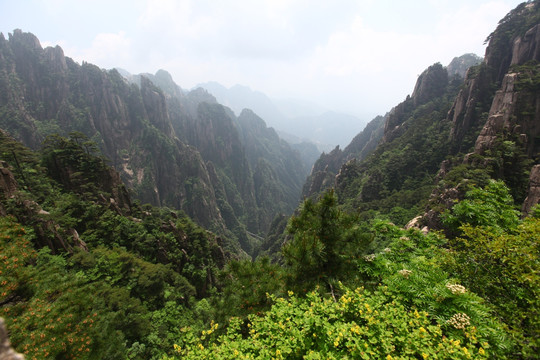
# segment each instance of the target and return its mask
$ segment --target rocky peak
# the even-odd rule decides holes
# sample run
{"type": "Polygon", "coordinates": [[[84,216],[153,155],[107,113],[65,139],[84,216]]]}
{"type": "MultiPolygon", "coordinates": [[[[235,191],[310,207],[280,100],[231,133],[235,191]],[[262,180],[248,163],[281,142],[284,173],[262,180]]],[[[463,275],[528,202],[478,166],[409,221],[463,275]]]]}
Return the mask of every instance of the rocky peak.
{"type": "Polygon", "coordinates": [[[43,54],[44,58],[52,67],[54,71],[59,72],[64,72],[68,69],[66,61],[63,50],[59,45],[55,47],[48,47],[44,49],[43,54]]]}
{"type": "MultiPolygon", "coordinates": [[[[261,118],[254,112],[250,109],[243,109],[241,113],[238,118],[238,122],[244,125],[244,126],[248,126],[252,129],[259,133],[269,130],[264,120],[261,118]]],[[[275,133],[275,137],[278,137],[274,130],[270,130],[275,133]]]]}
{"type": "Polygon", "coordinates": [[[448,72],[440,63],[436,63],[424,71],[419,77],[417,81],[412,95],[411,96],[413,103],[415,107],[426,103],[435,98],[439,97],[443,94],[448,83],[448,72]]]}
{"type": "Polygon", "coordinates": [[[463,55],[459,57],[454,57],[453,59],[447,67],[448,76],[453,77],[457,76],[464,79],[469,68],[472,66],[480,64],[483,60],[483,58],[476,55],[476,54],[469,53],[463,55]]]}
{"type": "Polygon", "coordinates": [[[175,98],[180,98],[184,96],[182,89],[175,83],[170,73],[160,68],[155,75],[148,75],[149,79],[157,86],[163,90],[166,95],[175,98]]]}
{"type": "Polygon", "coordinates": [[[143,102],[150,122],[169,137],[171,138],[174,132],[172,126],[167,108],[165,97],[161,89],[154,85],[151,80],[144,76],[141,76],[141,93],[143,102]]]}
{"type": "Polygon", "coordinates": [[[202,87],[197,87],[199,88],[194,89],[187,93],[186,98],[186,107],[191,116],[195,118],[197,115],[198,108],[200,104],[205,102],[211,104],[217,104],[217,101],[215,97],[202,87]]]}
{"type": "Polygon", "coordinates": [[[401,135],[405,130],[404,124],[410,111],[416,107],[420,106],[442,95],[445,91],[448,84],[448,74],[446,69],[440,63],[436,63],[424,71],[418,78],[412,95],[407,97],[404,101],[392,109],[388,114],[384,130],[383,142],[390,142],[401,135]]]}
{"type": "Polygon", "coordinates": [[[9,40],[11,43],[21,45],[31,50],[42,50],[42,47],[38,38],[34,35],[30,33],[24,32],[20,29],[15,29],[13,34],[9,34],[9,40]]]}
{"type": "Polygon", "coordinates": [[[486,41],[489,41],[485,55],[485,64],[492,70],[496,82],[500,84],[510,65],[516,61],[521,64],[535,52],[528,49],[534,41],[534,30],[525,41],[523,35],[529,32],[533,26],[537,24],[540,10],[540,3],[536,1],[531,3],[522,3],[504,17],[499,23],[495,31],[489,35],[486,41]],[[516,52],[516,45],[522,49],[516,52]]]}
{"type": "MultiPolygon", "coordinates": [[[[475,157],[468,154],[463,159],[463,163],[475,167],[485,167],[487,163],[494,163],[491,176],[505,180],[514,192],[517,201],[522,201],[527,188],[527,180],[523,175],[530,171],[527,196],[523,206],[524,215],[529,213],[533,205],[537,204],[540,198],[538,184],[540,183],[539,166],[535,164],[530,170],[528,161],[519,159],[532,159],[537,163],[540,152],[540,130],[538,126],[540,119],[540,95],[538,91],[538,81],[540,53],[539,43],[540,37],[540,27],[537,22],[540,15],[540,2],[521,4],[501,21],[496,31],[490,35],[484,63],[468,73],[465,87],[460,91],[448,116],[453,122],[452,137],[455,143],[460,143],[465,136],[474,139],[474,154],[485,155],[485,160],[475,164],[475,157]],[[513,146],[512,151],[501,150],[502,146],[513,146]],[[510,160],[504,160],[504,156],[515,156],[510,160]],[[499,90],[493,91],[494,85],[499,90]],[[475,130],[482,126],[481,131],[475,130]]],[[[435,191],[431,197],[447,208],[463,193],[452,188],[443,187],[441,191],[435,191]]],[[[436,218],[436,213],[426,215],[428,222],[436,218]]],[[[444,162],[440,174],[446,172],[444,162]]],[[[467,151],[470,147],[458,149],[467,151]]]]}

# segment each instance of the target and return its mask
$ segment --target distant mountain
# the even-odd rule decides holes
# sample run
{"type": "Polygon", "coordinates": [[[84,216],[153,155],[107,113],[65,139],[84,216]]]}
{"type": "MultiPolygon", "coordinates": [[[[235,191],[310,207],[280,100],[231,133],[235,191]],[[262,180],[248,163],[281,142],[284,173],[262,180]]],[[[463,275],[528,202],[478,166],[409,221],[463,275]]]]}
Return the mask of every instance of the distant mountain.
{"type": "Polygon", "coordinates": [[[475,54],[469,53],[461,56],[453,58],[453,59],[447,67],[448,76],[452,77],[454,76],[458,76],[462,78],[465,78],[467,70],[471,67],[480,64],[483,60],[483,58],[475,54]]]}
{"type": "Polygon", "coordinates": [[[285,128],[287,119],[268,96],[260,92],[251,90],[249,87],[238,85],[228,88],[216,82],[208,82],[195,86],[204,88],[214,96],[222,104],[231,108],[238,115],[245,109],[250,109],[260,116],[269,126],[280,130],[287,131],[285,128]]]}
{"type": "Polygon", "coordinates": [[[316,104],[300,100],[274,100],[262,93],[240,85],[227,88],[215,81],[198,85],[213,94],[219,102],[230,107],[237,115],[245,108],[252,110],[267,122],[269,126],[273,127],[291,142],[295,137],[303,141],[309,141],[316,144],[320,150],[327,150],[337,145],[344,145],[351,141],[353,135],[362,130],[366,123],[355,116],[327,110],[316,104]]]}

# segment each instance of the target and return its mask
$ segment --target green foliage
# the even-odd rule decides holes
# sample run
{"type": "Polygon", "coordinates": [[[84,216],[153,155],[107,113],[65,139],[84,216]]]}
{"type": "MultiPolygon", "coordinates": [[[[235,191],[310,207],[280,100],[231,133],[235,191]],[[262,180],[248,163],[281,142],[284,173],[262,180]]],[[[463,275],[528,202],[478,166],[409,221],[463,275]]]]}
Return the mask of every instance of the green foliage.
{"type": "Polygon", "coordinates": [[[323,195],[316,204],[310,199],[305,200],[298,215],[291,218],[288,230],[292,237],[283,247],[283,255],[289,274],[288,286],[296,290],[305,292],[312,289],[315,285],[324,284],[331,288],[331,282],[348,270],[345,257],[355,257],[366,245],[366,239],[362,234],[362,230],[354,217],[347,214],[338,209],[337,200],[332,190],[323,195]]]}
{"type": "Polygon", "coordinates": [[[184,213],[135,204],[120,209],[111,205],[98,172],[109,171],[102,159],[94,155],[93,145],[76,134],[70,139],[55,137],[49,141],[43,164],[60,171],[53,175],[62,185],[50,178],[36,155],[8,137],[0,137],[2,155],[23,190],[16,190],[13,199],[1,198],[1,210],[15,216],[23,225],[19,225],[9,218],[0,218],[0,249],[2,260],[0,267],[0,313],[7,319],[13,345],[29,358],[50,359],[76,358],[87,359],[158,359],[170,349],[182,326],[198,324],[201,328],[211,309],[201,312],[195,297],[206,296],[215,283],[218,266],[224,266],[225,256],[214,235],[196,225],[184,213]]]}
{"type": "Polygon", "coordinates": [[[399,105],[387,121],[391,121],[395,129],[388,129],[385,134],[386,140],[380,143],[371,155],[356,165],[348,163],[343,166],[337,179],[336,191],[340,202],[348,209],[359,211],[362,218],[370,218],[373,213],[383,214],[396,224],[404,225],[425,208],[427,200],[433,189],[433,182],[441,163],[450,152],[451,143],[448,135],[451,124],[445,120],[461,84],[457,82],[447,82],[441,95],[423,104],[415,105],[413,99],[409,98],[399,105]]]}
{"type": "Polygon", "coordinates": [[[233,260],[228,263],[222,275],[221,285],[224,289],[211,298],[212,308],[215,310],[214,319],[218,321],[224,321],[231,316],[237,316],[244,317],[250,314],[263,312],[270,308],[271,302],[267,295],[270,294],[283,294],[285,286],[285,275],[282,267],[276,264],[271,263],[268,258],[263,257],[253,261],[243,260],[239,261],[233,260]]]}
{"type": "Polygon", "coordinates": [[[67,189],[76,191],[82,194],[95,192],[96,188],[96,184],[99,184],[104,172],[108,171],[105,159],[97,155],[98,151],[96,144],[91,141],[83,134],[79,132],[72,132],[69,138],[65,138],[58,135],[52,135],[47,138],[44,143],[42,160],[44,165],[48,170],[48,175],[61,184],[67,189]]]}
{"type": "Polygon", "coordinates": [[[237,318],[232,318],[225,332],[218,336],[219,324],[214,324],[199,335],[187,328],[181,341],[175,345],[176,354],[168,359],[199,359],[203,358],[224,359],[264,359],[268,358],[285,359],[342,359],[346,358],[369,359],[395,359],[416,358],[453,359],[488,358],[491,353],[489,345],[473,326],[466,327],[459,336],[449,333],[440,325],[434,325],[426,312],[409,309],[382,287],[373,293],[362,289],[351,290],[343,288],[343,296],[337,301],[321,298],[315,291],[299,298],[291,292],[289,300],[273,297],[274,306],[263,316],[250,316],[247,323],[237,318]]]}
{"type": "Polygon", "coordinates": [[[462,236],[451,242],[451,251],[448,255],[447,265],[452,272],[462,280],[463,284],[494,305],[497,317],[503,320],[510,328],[512,336],[516,338],[519,343],[523,358],[534,358],[540,349],[540,266],[539,249],[540,220],[536,218],[527,218],[516,227],[514,221],[510,222],[512,232],[501,232],[495,227],[465,225],[461,228],[463,232],[462,236]]]}
{"type": "Polygon", "coordinates": [[[114,359],[120,356],[123,346],[122,333],[116,331],[112,325],[108,314],[104,310],[101,297],[99,296],[100,288],[98,284],[84,284],[66,270],[64,257],[51,255],[46,248],[37,253],[31,245],[32,233],[28,233],[11,219],[3,217],[0,221],[0,238],[4,243],[2,247],[2,258],[0,275],[5,288],[0,301],[2,315],[6,320],[11,332],[11,340],[13,345],[30,359],[76,358],[85,359],[114,359]],[[21,285],[19,280],[26,275],[25,283],[21,285]],[[18,249],[17,253],[8,249],[18,249]],[[9,274],[17,273],[15,278],[9,274]]]}
{"type": "Polygon", "coordinates": [[[513,200],[504,182],[491,180],[484,189],[478,188],[474,188],[467,192],[464,200],[453,206],[452,210],[447,212],[442,216],[444,224],[449,227],[452,232],[456,233],[461,225],[468,224],[474,226],[490,227],[499,231],[509,231],[513,229],[517,226],[519,218],[519,212],[515,209],[513,200]]]}
{"type": "Polygon", "coordinates": [[[495,319],[492,311],[477,294],[462,286],[457,278],[453,278],[444,265],[448,255],[443,247],[447,241],[441,234],[433,233],[423,234],[417,230],[402,230],[393,225],[383,221],[376,221],[373,227],[375,234],[374,242],[377,246],[373,248],[371,254],[366,255],[358,261],[358,269],[363,276],[365,285],[376,289],[383,285],[402,304],[408,308],[426,311],[431,319],[437,322],[446,332],[458,337],[462,336],[461,330],[452,325],[457,314],[465,314],[470,324],[474,326],[478,335],[491,344],[493,353],[506,354],[512,346],[511,340],[507,338],[503,327],[495,319]]]}

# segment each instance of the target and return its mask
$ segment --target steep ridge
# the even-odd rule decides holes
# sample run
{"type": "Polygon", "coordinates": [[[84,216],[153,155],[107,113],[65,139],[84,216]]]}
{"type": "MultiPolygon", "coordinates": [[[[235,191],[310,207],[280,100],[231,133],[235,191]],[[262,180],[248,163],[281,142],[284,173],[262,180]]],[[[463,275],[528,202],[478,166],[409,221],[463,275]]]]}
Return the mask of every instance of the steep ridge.
{"type": "Polygon", "coordinates": [[[252,111],[245,108],[237,119],[248,162],[253,172],[253,182],[258,214],[259,230],[268,230],[276,213],[283,214],[290,214],[296,208],[302,184],[307,176],[307,170],[297,151],[292,148],[287,142],[281,140],[273,128],[267,128],[265,122],[252,111]]]}
{"type": "Polygon", "coordinates": [[[72,131],[80,131],[96,142],[115,168],[119,169],[124,180],[142,202],[184,209],[202,225],[219,231],[223,226],[204,162],[198,152],[182,143],[175,138],[163,94],[151,81],[142,78],[140,88],[128,84],[116,70],[107,72],[85,62],[80,66],[64,55],[60,47],[42,49],[37,38],[31,34],[16,29],[7,42],[2,36],[2,78],[10,81],[2,81],[2,92],[11,93],[18,91],[19,102],[5,101],[0,105],[3,111],[0,123],[4,129],[33,149],[37,149],[46,136],[56,133],[64,135],[72,131]],[[193,189],[185,188],[184,183],[193,176],[199,179],[198,193],[201,199],[194,204],[185,204],[193,195],[193,189]],[[34,133],[32,137],[26,136],[28,132],[34,133]]]}
{"type": "MultiPolygon", "coordinates": [[[[462,75],[466,69],[478,63],[482,59],[472,54],[466,54],[459,57],[454,58],[448,66],[444,67],[440,64],[435,64],[427,69],[420,75],[414,88],[413,93],[384,116],[378,116],[368,123],[363,131],[359,133],[343,151],[336,148],[328,154],[324,153],[315,164],[303,190],[303,196],[314,196],[331,187],[336,185],[336,177],[339,173],[343,182],[349,176],[354,177],[364,170],[359,170],[358,165],[372,153],[380,143],[379,154],[389,147],[407,145],[406,141],[399,140],[395,145],[387,145],[402,137],[414,136],[420,137],[423,130],[419,128],[413,131],[415,135],[408,130],[412,127],[416,127],[414,117],[426,116],[430,113],[439,119],[443,118],[434,112],[443,113],[447,111],[441,107],[447,106],[448,100],[454,90],[462,81],[462,75]],[[427,103],[431,103],[423,110],[419,109],[427,103]]],[[[375,174],[371,181],[376,182],[383,180],[381,176],[375,174]]],[[[367,193],[372,191],[367,187],[364,196],[371,197],[367,193]]],[[[347,187],[342,183],[342,188],[347,187]]],[[[424,125],[429,126],[429,122],[424,125]]],[[[365,165],[369,167],[373,165],[365,165]]]]}
{"type": "Polygon", "coordinates": [[[148,77],[165,91],[171,120],[176,132],[182,141],[198,149],[211,172],[212,183],[221,195],[217,197],[219,207],[228,229],[238,229],[242,222],[250,233],[265,234],[268,230],[271,222],[276,214],[290,214],[296,206],[299,198],[301,184],[305,181],[308,172],[298,151],[281,139],[273,129],[267,127],[266,122],[250,110],[244,109],[237,118],[230,109],[218,103],[212,95],[200,87],[185,94],[181,93],[169,74],[162,70],[148,77]]]}
{"type": "Polygon", "coordinates": [[[213,97],[201,89],[185,93],[164,70],[153,75],[145,74],[132,77],[129,82],[116,70],[106,71],[84,62],[80,65],[64,55],[60,47],[43,49],[35,35],[16,30],[7,39],[0,37],[0,126],[32,149],[37,149],[48,135],[57,133],[64,136],[73,131],[81,132],[97,144],[103,153],[120,173],[127,186],[141,202],[181,209],[203,226],[231,239],[230,246],[238,251],[252,252],[254,238],[248,236],[247,231],[260,235],[265,233],[273,217],[279,212],[292,211],[299,198],[301,184],[307,174],[297,153],[292,151],[272,155],[267,151],[258,154],[274,167],[280,168],[281,174],[274,181],[289,181],[270,185],[279,188],[285,187],[286,206],[280,203],[264,210],[264,215],[252,216],[260,211],[256,198],[252,165],[247,160],[246,153],[252,153],[252,149],[245,145],[237,119],[231,110],[217,103],[213,97]]]}
{"type": "Polygon", "coordinates": [[[369,217],[376,212],[382,213],[398,224],[404,224],[417,214],[429,209],[423,223],[433,227],[439,226],[438,214],[466,192],[469,184],[485,184],[488,178],[503,179],[509,187],[515,200],[521,204],[530,193],[523,211],[528,211],[538,201],[535,188],[538,181],[530,167],[538,162],[539,140],[538,72],[539,2],[522,3],[501,21],[498,27],[488,38],[485,60],[479,65],[474,65],[478,58],[469,54],[454,59],[447,68],[435,63],[420,75],[411,95],[387,114],[384,121],[384,132],[376,149],[363,160],[344,156],[338,148],[328,154],[323,154],[314,167],[308,183],[304,186],[304,195],[313,195],[325,187],[334,186],[342,204],[369,217]],[[469,68],[463,81],[462,76],[465,62],[469,68]]]}
{"type": "Polygon", "coordinates": [[[439,227],[438,214],[440,210],[448,207],[466,191],[468,181],[485,182],[485,177],[504,180],[509,187],[514,198],[519,204],[523,203],[522,208],[524,215],[540,200],[536,188],[540,179],[536,170],[539,159],[540,147],[539,76],[540,72],[540,54],[538,49],[540,42],[540,4],[536,2],[522,4],[508,14],[490,36],[484,63],[478,67],[469,72],[466,85],[457,97],[448,118],[452,123],[451,138],[458,144],[455,148],[464,150],[464,144],[470,145],[468,154],[443,163],[439,172],[439,184],[432,194],[429,207],[424,220],[426,224],[432,227],[439,227]],[[467,136],[463,142],[463,132],[474,127],[476,136],[467,136]]]}
{"type": "Polygon", "coordinates": [[[344,163],[350,160],[361,161],[371,153],[376,147],[383,135],[386,117],[378,116],[368,123],[364,129],[357,135],[353,139],[349,145],[342,151],[338,146],[327,154],[323,153],[315,163],[307,180],[304,185],[302,193],[304,197],[313,197],[321,193],[335,184],[335,178],[341,167],[344,163]]]}

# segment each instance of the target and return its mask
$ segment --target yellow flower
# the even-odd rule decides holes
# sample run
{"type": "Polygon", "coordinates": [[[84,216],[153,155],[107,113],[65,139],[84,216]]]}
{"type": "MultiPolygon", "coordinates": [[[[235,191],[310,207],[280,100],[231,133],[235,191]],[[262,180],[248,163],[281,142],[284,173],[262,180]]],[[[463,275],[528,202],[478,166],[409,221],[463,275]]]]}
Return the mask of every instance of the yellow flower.
{"type": "Polygon", "coordinates": [[[388,354],[386,358],[386,360],[392,360],[393,359],[391,355],[388,354]]]}
{"type": "Polygon", "coordinates": [[[482,348],[480,348],[478,352],[479,352],[480,355],[485,355],[485,350],[482,348]]]}
{"type": "Polygon", "coordinates": [[[422,355],[423,359],[427,359],[428,358],[428,354],[424,353],[422,353],[422,355]]]}

